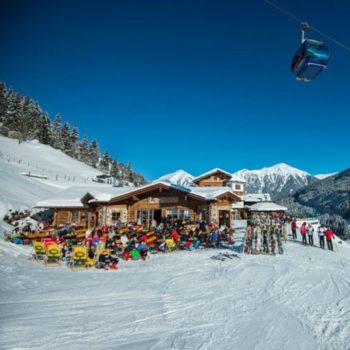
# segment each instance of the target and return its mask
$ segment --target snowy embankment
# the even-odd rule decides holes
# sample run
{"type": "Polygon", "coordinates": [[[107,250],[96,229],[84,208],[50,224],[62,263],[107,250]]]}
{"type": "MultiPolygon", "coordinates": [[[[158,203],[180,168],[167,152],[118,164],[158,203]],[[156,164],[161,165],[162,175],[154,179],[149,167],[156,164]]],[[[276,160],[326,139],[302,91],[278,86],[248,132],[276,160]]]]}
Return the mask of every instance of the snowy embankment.
{"type": "Polygon", "coordinates": [[[24,142],[20,144],[15,140],[0,136],[0,221],[9,209],[19,210],[30,209],[36,202],[49,196],[57,192],[75,185],[91,184],[93,178],[102,173],[82,163],[49,146],[41,144],[36,141],[24,142]],[[22,174],[34,174],[38,177],[33,177],[25,176],[22,174]],[[39,178],[40,177],[48,177],[47,179],[39,178]]]}
{"type": "Polygon", "coordinates": [[[316,247],[304,247],[298,242],[288,242],[286,255],[274,257],[242,255],[240,259],[220,261],[209,259],[217,250],[207,250],[153,255],[147,262],[121,262],[117,272],[92,270],[72,272],[64,266],[46,269],[42,264],[27,260],[28,249],[0,241],[0,326],[1,332],[0,349],[49,349],[53,348],[86,349],[260,349],[349,350],[350,336],[350,251],[346,244],[335,244],[335,252],[324,251],[316,247]]]}

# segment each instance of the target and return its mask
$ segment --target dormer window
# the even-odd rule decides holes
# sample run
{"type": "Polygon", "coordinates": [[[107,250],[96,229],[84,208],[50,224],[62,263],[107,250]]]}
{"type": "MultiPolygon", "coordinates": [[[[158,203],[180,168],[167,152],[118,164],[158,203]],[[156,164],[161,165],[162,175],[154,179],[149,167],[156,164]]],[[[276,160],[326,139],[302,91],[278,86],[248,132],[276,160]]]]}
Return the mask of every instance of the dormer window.
{"type": "Polygon", "coordinates": [[[235,184],[235,190],[241,190],[241,185],[239,184],[235,184]]]}

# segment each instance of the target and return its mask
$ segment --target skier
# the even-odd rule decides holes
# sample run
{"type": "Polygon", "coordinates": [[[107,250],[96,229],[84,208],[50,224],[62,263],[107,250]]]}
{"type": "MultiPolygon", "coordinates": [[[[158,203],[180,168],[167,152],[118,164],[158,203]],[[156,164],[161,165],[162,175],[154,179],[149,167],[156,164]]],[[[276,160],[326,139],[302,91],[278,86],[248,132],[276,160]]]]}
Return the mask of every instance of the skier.
{"type": "Polygon", "coordinates": [[[325,231],[325,235],[327,240],[327,244],[328,250],[329,250],[333,251],[333,247],[332,240],[334,237],[334,233],[330,227],[327,227],[329,228],[325,231]]]}
{"type": "Polygon", "coordinates": [[[296,240],[297,238],[297,224],[295,219],[294,218],[291,224],[292,234],[293,239],[296,240]]]}
{"type": "Polygon", "coordinates": [[[307,231],[308,239],[310,245],[313,246],[313,237],[314,229],[310,223],[307,227],[307,231]]]}
{"type": "Polygon", "coordinates": [[[307,245],[306,237],[307,231],[307,226],[306,222],[304,222],[301,227],[300,230],[300,232],[302,236],[302,243],[303,245],[307,245]]]}
{"type": "Polygon", "coordinates": [[[323,223],[320,227],[319,225],[318,231],[319,243],[321,249],[324,249],[325,247],[325,243],[324,239],[325,229],[323,223]]]}

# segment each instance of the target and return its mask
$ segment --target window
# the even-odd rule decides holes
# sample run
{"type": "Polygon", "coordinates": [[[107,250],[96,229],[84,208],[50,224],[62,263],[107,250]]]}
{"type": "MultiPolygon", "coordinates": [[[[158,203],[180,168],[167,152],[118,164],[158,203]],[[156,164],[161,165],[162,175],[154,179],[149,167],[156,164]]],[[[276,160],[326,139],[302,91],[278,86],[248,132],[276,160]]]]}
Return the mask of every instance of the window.
{"type": "Polygon", "coordinates": [[[236,184],[235,186],[235,190],[241,190],[241,185],[240,184],[236,184]]]}
{"type": "Polygon", "coordinates": [[[121,213],[119,212],[113,211],[112,214],[112,222],[116,222],[116,221],[120,220],[121,213]]]}
{"type": "Polygon", "coordinates": [[[150,224],[151,220],[151,214],[150,210],[139,210],[141,211],[137,211],[137,222],[147,226],[150,224]]]}
{"type": "Polygon", "coordinates": [[[77,211],[72,211],[72,222],[77,222],[79,217],[79,212],[77,211]]]}
{"type": "Polygon", "coordinates": [[[189,210],[173,209],[169,209],[167,212],[167,218],[173,220],[185,220],[189,218],[190,216],[190,212],[189,210]]]}

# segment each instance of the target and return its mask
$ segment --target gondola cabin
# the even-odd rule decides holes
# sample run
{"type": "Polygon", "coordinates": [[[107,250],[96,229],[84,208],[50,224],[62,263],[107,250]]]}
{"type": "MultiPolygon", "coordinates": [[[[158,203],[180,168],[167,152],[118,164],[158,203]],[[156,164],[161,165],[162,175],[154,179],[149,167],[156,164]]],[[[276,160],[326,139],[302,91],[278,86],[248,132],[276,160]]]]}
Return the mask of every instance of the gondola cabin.
{"type": "Polygon", "coordinates": [[[310,39],[306,39],[302,44],[296,54],[294,55],[291,68],[295,75],[297,80],[302,80],[307,82],[313,80],[327,67],[330,56],[328,48],[324,44],[323,42],[310,39]]]}

